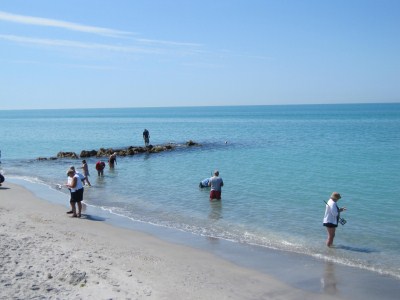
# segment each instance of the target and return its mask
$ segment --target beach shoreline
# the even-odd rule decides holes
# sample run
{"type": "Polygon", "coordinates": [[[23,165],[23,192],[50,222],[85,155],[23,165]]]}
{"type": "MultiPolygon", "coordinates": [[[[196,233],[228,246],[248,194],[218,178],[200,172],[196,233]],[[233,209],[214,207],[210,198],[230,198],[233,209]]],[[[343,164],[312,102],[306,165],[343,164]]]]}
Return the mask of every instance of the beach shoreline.
{"type": "MultiPolygon", "coordinates": [[[[383,299],[395,299],[398,289],[395,284],[383,286],[372,273],[345,269],[344,276],[354,272],[368,275],[363,288],[362,281],[347,277],[348,285],[342,285],[342,267],[327,263],[319,279],[320,284],[317,288],[314,277],[312,281],[304,267],[316,260],[308,259],[289,269],[290,262],[282,268],[280,278],[291,277],[298,277],[298,283],[293,285],[270,275],[267,269],[262,272],[253,268],[240,266],[207,251],[163,240],[142,232],[110,225],[97,216],[86,213],[82,219],[72,218],[65,214],[68,202],[67,197],[65,205],[47,202],[20,185],[7,182],[0,189],[1,253],[1,284],[0,299],[7,299],[11,297],[30,298],[41,295],[45,299],[61,298],[70,299],[238,299],[332,299],[352,299],[361,295],[366,299],[373,299],[374,295],[370,294],[365,288],[373,283],[381,287],[376,291],[382,296],[380,289],[384,290],[383,299]]],[[[280,261],[271,262],[270,267],[276,269],[286,259],[281,256],[280,261]]],[[[257,252],[247,260],[257,265],[257,252]]],[[[291,259],[300,257],[289,255],[291,259]]],[[[222,257],[231,255],[225,252],[222,257]]],[[[269,255],[275,255],[272,250],[269,255]]]]}

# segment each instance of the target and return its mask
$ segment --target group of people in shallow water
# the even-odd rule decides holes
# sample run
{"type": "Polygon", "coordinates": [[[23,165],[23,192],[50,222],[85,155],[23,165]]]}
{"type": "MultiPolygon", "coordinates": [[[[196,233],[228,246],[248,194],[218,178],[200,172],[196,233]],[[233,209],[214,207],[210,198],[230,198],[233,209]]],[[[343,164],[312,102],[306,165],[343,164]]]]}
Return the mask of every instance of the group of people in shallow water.
{"type": "MultiPolygon", "coordinates": [[[[68,180],[65,186],[69,189],[71,194],[70,199],[71,210],[66,213],[68,214],[72,214],[72,217],[76,217],[80,218],[82,213],[82,204],[84,189],[84,185],[91,186],[89,179],[90,174],[88,165],[86,160],[82,160],[82,165],[81,167],[83,174],[77,171],[73,165],[67,171],[68,180]]],[[[95,169],[97,170],[98,176],[104,176],[104,170],[106,165],[104,161],[100,160],[96,162],[95,169]]],[[[108,164],[111,170],[117,165],[117,153],[115,152],[109,156],[108,160],[108,164]]],[[[145,146],[148,147],[150,142],[149,141],[150,135],[148,130],[144,128],[143,134],[143,138],[145,146]]],[[[2,179],[4,182],[4,177],[2,179]]]]}
{"type": "MultiPolygon", "coordinates": [[[[68,178],[66,186],[70,191],[71,196],[70,199],[71,210],[66,213],[72,214],[72,217],[76,217],[80,218],[82,211],[82,204],[84,188],[84,185],[91,186],[89,179],[90,174],[88,165],[86,160],[82,160],[82,165],[81,167],[83,174],[77,171],[73,165],[67,170],[67,174],[68,178]]],[[[104,169],[106,165],[104,161],[98,161],[95,166],[99,176],[104,176],[104,169]]],[[[108,164],[111,169],[117,164],[117,154],[116,152],[109,156],[108,164]]]]}
{"type": "MultiPolygon", "coordinates": [[[[71,210],[66,213],[72,214],[72,217],[81,217],[81,213],[82,207],[81,202],[83,199],[84,185],[91,186],[89,179],[90,174],[88,165],[86,160],[82,160],[82,165],[80,168],[82,169],[82,173],[77,171],[73,165],[67,171],[68,180],[66,186],[70,190],[71,194],[70,202],[71,206],[71,210]],[[76,208],[77,205],[78,211],[76,208]]],[[[96,164],[96,169],[98,172],[98,176],[103,176],[104,174],[105,163],[99,160],[96,164]]],[[[110,167],[114,168],[114,162],[116,165],[116,152],[110,156],[109,162],[113,156],[113,162],[111,167],[110,163],[110,167]]]]}
{"type": "MultiPolygon", "coordinates": [[[[73,166],[67,171],[68,181],[66,185],[71,192],[71,196],[70,200],[71,210],[66,213],[72,214],[72,217],[81,217],[83,195],[84,189],[83,185],[85,184],[91,186],[89,179],[89,169],[86,160],[82,160],[82,165],[81,167],[83,174],[77,172],[73,166]]],[[[341,195],[337,192],[333,192],[330,197],[326,205],[323,223],[327,230],[327,237],[326,244],[328,247],[332,247],[336,232],[336,228],[340,222],[343,226],[345,223],[344,219],[340,219],[340,213],[347,209],[344,207],[338,207],[337,202],[341,199],[341,195]]],[[[219,171],[215,170],[211,178],[206,178],[199,183],[200,188],[210,187],[210,192],[209,197],[210,201],[221,200],[222,187],[224,186],[223,179],[219,175],[219,171]]],[[[106,165],[104,161],[98,161],[95,167],[98,173],[98,176],[104,176],[104,169],[106,165]]],[[[109,156],[108,163],[110,169],[114,168],[117,163],[117,153],[115,152],[109,156]]],[[[143,137],[146,148],[149,144],[149,140],[150,136],[149,132],[146,128],[143,132],[143,137]]],[[[4,178],[1,174],[0,182],[4,182],[4,178]]]]}

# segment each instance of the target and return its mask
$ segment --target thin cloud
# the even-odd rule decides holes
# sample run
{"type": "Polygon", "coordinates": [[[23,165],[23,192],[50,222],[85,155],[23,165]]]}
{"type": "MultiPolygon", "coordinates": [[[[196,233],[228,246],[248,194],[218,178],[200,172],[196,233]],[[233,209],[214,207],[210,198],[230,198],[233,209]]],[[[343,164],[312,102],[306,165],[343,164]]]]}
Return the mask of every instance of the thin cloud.
{"type": "Polygon", "coordinates": [[[197,47],[202,47],[203,45],[195,43],[179,42],[170,41],[160,40],[146,39],[142,38],[140,39],[136,39],[138,42],[150,44],[157,44],[171,46],[180,46],[197,47]]]}
{"type": "Polygon", "coordinates": [[[55,47],[63,47],[86,49],[93,49],[110,51],[119,52],[129,52],[144,53],[149,54],[162,53],[162,51],[158,49],[143,48],[130,46],[117,46],[105,44],[93,43],[87,43],[67,40],[53,39],[49,39],[33,38],[21,36],[9,35],[0,35],[0,39],[23,44],[28,44],[33,45],[55,47]]]}
{"type": "Polygon", "coordinates": [[[94,34],[112,37],[125,37],[133,35],[133,33],[105,28],[83,25],[81,24],[68,22],[51,19],[37,17],[18,15],[0,11],[0,20],[3,21],[32,25],[51,27],[63,28],[63,29],[94,34]]]}

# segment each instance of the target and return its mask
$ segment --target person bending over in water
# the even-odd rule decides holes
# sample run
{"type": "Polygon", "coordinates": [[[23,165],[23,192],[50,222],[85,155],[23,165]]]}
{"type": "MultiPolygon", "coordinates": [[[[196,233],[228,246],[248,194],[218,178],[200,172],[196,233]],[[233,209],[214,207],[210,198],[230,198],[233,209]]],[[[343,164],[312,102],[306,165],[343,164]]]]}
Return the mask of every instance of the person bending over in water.
{"type": "Polygon", "coordinates": [[[199,184],[199,188],[204,188],[209,186],[208,183],[209,185],[210,178],[206,178],[202,180],[199,184]]]}
{"type": "Polygon", "coordinates": [[[340,198],[341,200],[341,196],[338,192],[334,192],[331,196],[327,203],[325,211],[325,213],[323,221],[323,226],[325,226],[327,230],[327,237],[326,244],[329,248],[333,245],[333,241],[335,236],[336,227],[338,226],[338,222],[340,217],[340,212],[344,211],[347,209],[345,207],[339,208],[337,204],[337,200],[338,202],[340,198]]]}
{"type": "Polygon", "coordinates": [[[117,164],[117,153],[115,152],[110,156],[108,161],[109,165],[110,168],[114,168],[114,165],[117,164]]]}
{"type": "Polygon", "coordinates": [[[98,173],[98,176],[103,176],[104,174],[105,163],[103,161],[99,161],[97,162],[95,167],[98,173]]]}

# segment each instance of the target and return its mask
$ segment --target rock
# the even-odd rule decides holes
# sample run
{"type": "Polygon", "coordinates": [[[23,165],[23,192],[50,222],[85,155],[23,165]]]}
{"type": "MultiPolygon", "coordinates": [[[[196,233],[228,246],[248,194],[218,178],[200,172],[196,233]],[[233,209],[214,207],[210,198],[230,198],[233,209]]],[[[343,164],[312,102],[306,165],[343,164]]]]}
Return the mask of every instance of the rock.
{"type": "Polygon", "coordinates": [[[80,157],[74,152],[59,152],[57,155],[58,158],[70,158],[77,159],[80,157]]]}
{"type": "MultiPolygon", "coordinates": [[[[82,150],[79,156],[74,152],[66,152],[60,151],[57,155],[57,157],[45,158],[47,157],[39,157],[36,159],[42,161],[49,160],[55,160],[59,158],[66,158],[75,159],[91,157],[108,157],[112,154],[116,152],[118,156],[130,156],[142,153],[157,153],[165,151],[169,151],[175,149],[178,145],[171,143],[161,145],[155,145],[157,146],[149,145],[144,147],[136,146],[130,146],[126,148],[121,149],[107,148],[101,148],[98,150],[82,150]]],[[[185,143],[185,146],[191,147],[192,146],[199,146],[201,145],[191,140],[190,140],[185,143]]]]}
{"type": "Polygon", "coordinates": [[[89,150],[82,150],[80,154],[80,156],[81,158],[92,157],[97,155],[97,151],[95,150],[87,151],[89,150]]]}
{"type": "Polygon", "coordinates": [[[186,145],[189,146],[198,146],[199,144],[191,140],[190,140],[186,142],[186,145]]]}

